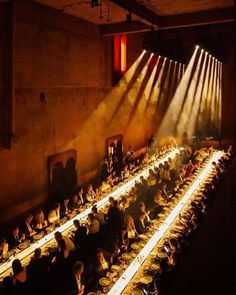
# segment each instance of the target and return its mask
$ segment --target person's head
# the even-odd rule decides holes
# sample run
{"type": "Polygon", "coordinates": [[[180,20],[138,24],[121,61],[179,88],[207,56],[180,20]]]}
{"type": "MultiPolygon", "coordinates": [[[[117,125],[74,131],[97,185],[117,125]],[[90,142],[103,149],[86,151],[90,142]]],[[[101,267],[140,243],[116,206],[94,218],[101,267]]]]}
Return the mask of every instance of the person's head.
{"type": "Polygon", "coordinates": [[[82,187],[79,187],[78,192],[78,194],[83,194],[84,191],[82,187]]]}
{"type": "Polygon", "coordinates": [[[113,206],[116,207],[118,207],[119,202],[116,200],[114,200],[113,206]]]}
{"type": "Polygon", "coordinates": [[[102,259],[104,256],[103,250],[100,248],[99,247],[96,251],[96,255],[98,259],[102,259]]]}
{"type": "Polygon", "coordinates": [[[66,197],[64,197],[63,201],[65,205],[68,205],[69,201],[69,199],[66,195],[66,197]]]}
{"type": "Polygon", "coordinates": [[[123,204],[126,204],[127,200],[128,199],[124,196],[122,196],[121,201],[123,204]]]}
{"type": "Polygon", "coordinates": [[[76,261],[73,266],[72,268],[74,275],[78,276],[77,277],[81,276],[84,270],[84,265],[82,261],[76,261]]]}
{"type": "Polygon", "coordinates": [[[113,205],[114,201],[114,198],[113,197],[109,197],[109,201],[110,205],[113,205]]]}
{"type": "Polygon", "coordinates": [[[39,259],[41,256],[41,248],[36,248],[34,252],[34,259],[39,259]]]}
{"type": "Polygon", "coordinates": [[[94,214],[93,213],[89,213],[88,216],[88,222],[90,223],[94,221],[94,214]]]}
{"type": "Polygon", "coordinates": [[[134,225],[134,221],[132,216],[130,215],[126,215],[124,222],[124,224],[126,228],[127,229],[133,226],[134,225]]]}
{"type": "Polygon", "coordinates": [[[33,220],[33,215],[30,214],[26,217],[25,222],[27,223],[31,223],[33,220]]]}
{"type": "Polygon", "coordinates": [[[166,189],[167,188],[167,184],[168,183],[164,182],[161,184],[161,188],[163,189],[166,189]]]}
{"type": "Polygon", "coordinates": [[[77,203],[78,201],[78,196],[76,195],[74,195],[72,199],[74,203],[77,203]]]}
{"type": "Polygon", "coordinates": [[[80,221],[77,219],[76,218],[73,222],[74,225],[77,230],[80,226],[80,221]]]}
{"type": "Polygon", "coordinates": [[[66,244],[64,239],[62,238],[63,239],[59,239],[58,242],[58,246],[61,251],[64,251],[66,248],[66,244]]]}
{"type": "Polygon", "coordinates": [[[139,215],[140,220],[144,221],[144,220],[146,216],[147,215],[143,212],[140,212],[139,215]]]}
{"type": "Polygon", "coordinates": [[[38,210],[35,215],[35,219],[38,221],[45,219],[44,218],[44,212],[42,210],[38,210]]]}
{"type": "Polygon", "coordinates": [[[160,196],[161,194],[161,190],[159,189],[158,188],[155,194],[156,196],[160,196]]]}
{"type": "Polygon", "coordinates": [[[171,238],[169,242],[171,248],[175,250],[178,248],[178,243],[176,239],[172,238],[171,238]]]}
{"type": "Polygon", "coordinates": [[[87,192],[92,192],[93,190],[93,185],[91,184],[89,184],[87,188],[87,192]]]}
{"type": "Polygon", "coordinates": [[[91,211],[92,211],[93,214],[97,214],[98,211],[96,206],[93,206],[91,211]]]}
{"type": "Polygon", "coordinates": [[[62,235],[61,232],[58,231],[54,233],[54,237],[57,242],[61,239],[62,239],[62,235]]]}
{"type": "Polygon", "coordinates": [[[23,269],[22,265],[19,259],[15,259],[12,263],[12,268],[13,272],[15,275],[22,271],[23,269]]]}
{"type": "Polygon", "coordinates": [[[19,226],[14,226],[12,230],[13,235],[15,236],[19,235],[19,226]]]}
{"type": "Polygon", "coordinates": [[[140,211],[145,211],[145,206],[144,202],[139,202],[138,207],[140,211]]]}
{"type": "Polygon", "coordinates": [[[55,210],[60,210],[60,203],[54,203],[52,209],[55,210]]]}
{"type": "Polygon", "coordinates": [[[0,247],[5,245],[6,243],[7,245],[7,241],[6,238],[2,237],[0,237],[0,247]]]}

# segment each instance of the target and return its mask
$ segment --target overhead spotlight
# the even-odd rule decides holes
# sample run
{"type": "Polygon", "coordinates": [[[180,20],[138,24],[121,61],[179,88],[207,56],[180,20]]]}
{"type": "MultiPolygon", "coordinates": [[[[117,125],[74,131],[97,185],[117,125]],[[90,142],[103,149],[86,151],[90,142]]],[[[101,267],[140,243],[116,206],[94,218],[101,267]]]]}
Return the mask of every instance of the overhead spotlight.
{"type": "Polygon", "coordinates": [[[205,52],[206,56],[208,53],[209,52],[205,52]]]}
{"type": "Polygon", "coordinates": [[[177,62],[178,61],[175,61],[175,65],[177,62]]]}
{"type": "Polygon", "coordinates": [[[168,58],[164,57],[164,61],[165,60],[168,58]]]}
{"type": "Polygon", "coordinates": [[[94,8],[99,6],[99,4],[98,0],[91,0],[90,7],[94,8]]]}
{"type": "Polygon", "coordinates": [[[172,60],[169,61],[172,62],[172,60]]]}
{"type": "Polygon", "coordinates": [[[126,14],[126,23],[130,23],[132,20],[132,15],[130,11],[126,14]]]}
{"type": "Polygon", "coordinates": [[[146,53],[147,52],[144,48],[143,52],[146,53]]]}
{"type": "Polygon", "coordinates": [[[199,48],[199,45],[194,46],[197,48],[199,48]]]}

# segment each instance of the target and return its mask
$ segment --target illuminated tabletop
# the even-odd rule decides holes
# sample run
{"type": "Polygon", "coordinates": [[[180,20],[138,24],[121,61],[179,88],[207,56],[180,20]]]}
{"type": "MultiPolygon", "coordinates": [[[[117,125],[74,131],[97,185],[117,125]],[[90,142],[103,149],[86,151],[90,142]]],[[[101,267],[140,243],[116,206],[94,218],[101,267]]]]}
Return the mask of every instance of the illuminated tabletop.
{"type": "Polygon", "coordinates": [[[211,156],[206,165],[193,182],[190,186],[186,193],[183,194],[183,196],[178,203],[164,221],[158,228],[146,244],[133,260],[128,267],[117,281],[110,290],[107,294],[110,295],[120,295],[136,273],[139,269],[150,253],[159,241],[167,231],[175,219],[196,190],[197,190],[201,183],[208,175],[212,170],[212,162],[217,162],[222,155],[223,155],[223,151],[215,151],[211,156]]]}
{"type": "Polygon", "coordinates": [[[182,148],[175,148],[169,152],[162,158],[159,159],[149,166],[143,171],[109,194],[97,202],[93,204],[82,212],[77,215],[73,218],[69,220],[65,223],[48,234],[47,234],[41,239],[30,244],[30,246],[24,250],[12,256],[9,260],[5,262],[0,265],[0,276],[9,269],[11,268],[12,262],[16,259],[22,260],[36,250],[34,249],[41,247],[52,240],[54,237],[54,233],[58,231],[63,232],[67,230],[72,227],[75,219],[80,220],[86,218],[91,211],[92,207],[95,205],[99,208],[103,207],[108,202],[110,197],[117,198],[123,193],[125,192],[133,186],[134,186],[135,182],[139,180],[141,176],[147,177],[149,173],[149,169],[152,169],[159,166],[159,164],[163,163],[170,158],[174,158],[179,152],[182,148]]]}

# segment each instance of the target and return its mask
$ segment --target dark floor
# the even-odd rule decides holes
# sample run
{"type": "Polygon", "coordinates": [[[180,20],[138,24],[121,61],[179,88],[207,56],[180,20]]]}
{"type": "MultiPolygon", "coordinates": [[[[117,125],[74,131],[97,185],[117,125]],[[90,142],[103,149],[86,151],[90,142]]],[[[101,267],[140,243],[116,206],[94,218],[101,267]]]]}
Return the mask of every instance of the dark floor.
{"type": "Polygon", "coordinates": [[[171,284],[168,295],[174,295],[178,294],[185,295],[227,295],[236,294],[236,193],[236,156],[229,171],[226,175],[212,204],[204,220],[196,237],[192,243],[190,248],[181,262],[174,279],[171,284]]]}

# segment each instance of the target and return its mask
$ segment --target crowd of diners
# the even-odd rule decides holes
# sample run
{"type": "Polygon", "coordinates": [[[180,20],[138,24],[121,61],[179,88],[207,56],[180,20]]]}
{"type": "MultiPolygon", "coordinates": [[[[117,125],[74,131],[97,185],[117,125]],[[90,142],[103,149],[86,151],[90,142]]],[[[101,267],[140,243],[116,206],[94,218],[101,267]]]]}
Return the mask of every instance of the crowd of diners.
{"type": "MultiPolygon", "coordinates": [[[[193,152],[190,146],[185,146],[174,158],[170,158],[162,164],[153,169],[149,169],[149,174],[147,178],[141,177],[129,191],[115,199],[110,196],[109,204],[105,210],[98,209],[95,204],[97,200],[106,195],[115,187],[143,168],[148,162],[150,158],[162,157],[175,147],[175,141],[158,149],[150,148],[153,142],[149,141],[149,152],[136,158],[130,146],[124,158],[119,158],[115,155],[104,158],[101,175],[101,185],[95,189],[91,183],[85,190],[81,186],[72,197],[65,196],[61,203],[55,203],[45,219],[44,211],[40,210],[33,215],[28,215],[21,226],[16,225],[12,230],[8,238],[1,238],[0,245],[0,254],[2,263],[9,252],[13,250],[26,241],[33,241],[34,236],[52,226],[57,227],[61,220],[67,219],[81,211],[87,203],[94,204],[91,211],[85,221],[74,220],[74,230],[72,235],[68,237],[59,232],[55,232],[56,247],[47,249],[47,256],[41,248],[36,249],[28,265],[23,267],[19,260],[15,259],[12,264],[12,274],[3,279],[1,290],[5,294],[85,294],[92,290],[99,290],[100,286],[98,282],[100,278],[108,275],[111,265],[117,263],[124,263],[120,254],[131,251],[131,244],[139,239],[139,235],[148,232],[151,223],[171,200],[174,195],[181,189],[195,171],[200,168],[205,160],[214,150],[213,148],[203,148],[193,152]]],[[[181,220],[185,225],[187,235],[198,223],[197,218],[190,218],[187,211],[181,220]]],[[[172,250],[167,262],[167,267],[176,263],[176,254],[173,248],[179,251],[180,241],[171,241],[169,246],[172,250]]],[[[220,175],[225,169],[225,165],[232,151],[230,147],[222,160],[216,166],[216,183],[220,175]]],[[[204,208],[204,201],[199,209],[194,203],[190,212],[194,212],[204,208]]]]}

